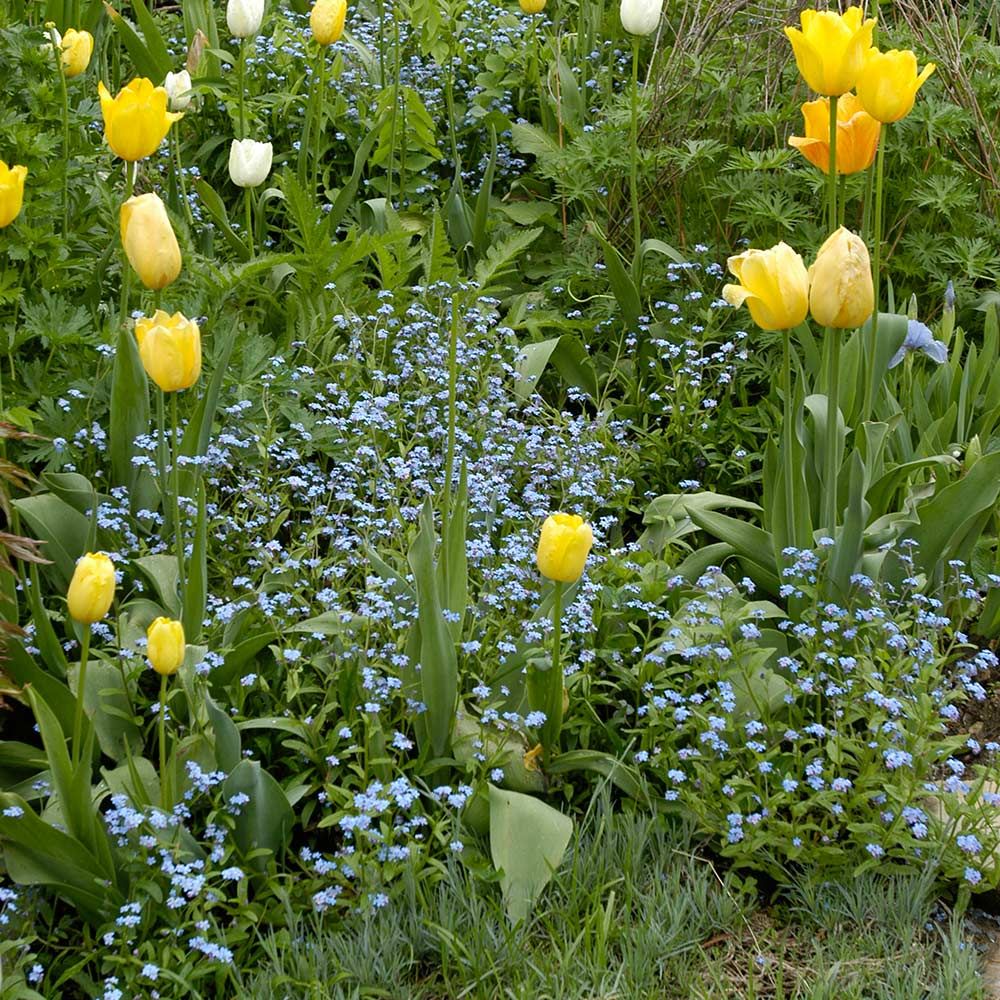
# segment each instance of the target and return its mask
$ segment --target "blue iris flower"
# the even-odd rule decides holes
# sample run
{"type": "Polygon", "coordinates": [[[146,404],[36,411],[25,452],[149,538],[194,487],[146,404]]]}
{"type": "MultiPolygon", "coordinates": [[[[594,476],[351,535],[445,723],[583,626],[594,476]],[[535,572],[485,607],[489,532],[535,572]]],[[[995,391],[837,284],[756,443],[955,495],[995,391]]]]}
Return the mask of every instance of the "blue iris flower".
{"type": "Polygon", "coordinates": [[[945,344],[935,340],[931,331],[924,323],[910,319],[908,324],[907,332],[902,345],[890,361],[888,367],[892,369],[902,362],[907,354],[918,351],[922,352],[938,364],[946,362],[948,355],[948,350],[945,344]]]}

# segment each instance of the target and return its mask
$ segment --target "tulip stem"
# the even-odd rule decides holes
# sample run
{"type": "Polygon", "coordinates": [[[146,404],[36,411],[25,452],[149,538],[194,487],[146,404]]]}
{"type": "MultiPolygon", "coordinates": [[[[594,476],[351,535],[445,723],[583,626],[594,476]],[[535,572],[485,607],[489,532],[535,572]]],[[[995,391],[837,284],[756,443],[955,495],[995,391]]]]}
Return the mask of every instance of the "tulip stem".
{"type": "Polygon", "coordinates": [[[63,232],[64,236],[68,234],[69,229],[68,220],[68,175],[70,159],[68,109],[68,93],[66,75],[61,56],[61,51],[58,46],[54,46],[55,55],[60,77],[62,105],[62,132],[64,161],[62,179],[62,210],[63,232]]]}
{"type": "Polygon", "coordinates": [[[87,667],[91,640],[91,623],[84,623],[81,644],[81,656],[77,684],[77,694],[74,722],[72,746],[72,761],[74,771],[81,758],[81,740],[87,667]]]}
{"type": "Polygon", "coordinates": [[[158,483],[161,496],[162,513],[164,525],[164,535],[168,534],[171,528],[172,511],[168,501],[167,462],[167,442],[164,392],[160,391],[157,395],[157,419],[158,429],[157,452],[157,469],[158,483]]]}
{"type": "Polygon", "coordinates": [[[542,742],[546,761],[550,760],[554,753],[558,752],[559,739],[563,718],[563,676],[561,662],[563,597],[563,583],[555,580],[553,596],[553,647],[550,668],[548,672],[546,688],[547,696],[544,702],[545,722],[542,728],[542,742]]]}
{"type": "Polygon", "coordinates": [[[246,127],[245,96],[245,48],[246,38],[241,38],[239,43],[238,64],[238,96],[239,134],[241,140],[247,138],[246,127]]]}
{"type": "Polygon", "coordinates": [[[177,393],[173,392],[171,396],[173,503],[173,509],[175,528],[175,542],[178,570],[179,606],[179,617],[183,617],[185,602],[186,579],[185,566],[185,541],[180,509],[180,457],[181,443],[178,413],[177,393]]]}
{"type": "MultiPolygon", "coordinates": [[[[128,318],[128,304],[132,273],[131,266],[123,247],[122,278],[120,315],[120,324],[124,325],[128,318]]],[[[136,164],[125,161],[125,195],[123,201],[128,201],[133,195],[136,164]]]]}
{"type": "Polygon", "coordinates": [[[633,223],[633,271],[637,270],[641,237],[641,226],[639,212],[638,179],[638,83],[639,39],[637,35],[632,37],[632,80],[630,170],[630,192],[633,223]]]}
{"type": "Polygon", "coordinates": [[[314,153],[313,170],[313,189],[316,190],[320,180],[320,165],[324,124],[324,102],[326,87],[327,63],[325,46],[320,45],[319,50],[320,68],[317,101],[316,142],[314,153]]]}
{"type": "Polygon", "coordinates": [[[824,505],[825,509],[822,522],[830,538],[835,538],[838,514],[838,480],[839,466],[838,453],[839,409],[839,375],[840,331],[827,326],[826,335],[829,346],[829,368],[827,380],[827,413],[824,488],[824,505]]]}
{"type": "Polygon", "coordinates": [[[784,398],[784,409],[783,430],[784,444],[783,448],[784,456],[783,484],[785,499],[785,528],[786,534],[785,545],[798,547],[799,541],[796,532],[794,491],[792,477],[795,471],[793,460],[794,409],[792,395],[791,370],[791,353],[790,332],[787,328],[783,333],[783,353],[782,390],[784,398]]]}
{"type": "Polygon", "coordinates": [[[247,234],[247,246],[251,259],[255,253],[255,244],[253,228],[252,195],[252,188],[246,187],[244,190],[245,212],[245,222],[247,234]]]}
{"type": "Polygon", "coordinates": [[[194,220],[190,204],[188,200],[180,146],[180,140],[177,125],[169,130],[169,141],[173,151],[178,187],[188,221],[189,226],[193,229],[194,225],[194,220]]]}
{"type": "Polygon", "coordinates": [[[829,98],[829,159],[828,182],[828,211],[829,229],[831,233],[837,228],[837,166],[836,151],[838,131],[837,126],[837,116],[838,98],[835,94],[829,98]]]}
{"type": "MultiPolygon", "coordinates": [[[[444,477],[444,492],[442,506],[442,537],[446,543],[449,536],[453,481],[453,475],[456,429],[457,365],[457,347],[460,312],[460,305],[457,290],[453,290],[451,298],[451,320],[448,361],[449,370],[448,411],[448,425],[444,477]]],[[[444,563],[446,578],[445,594],[448,594],[447,577],[448,562],[446,558],[444,563]]],[[[448,609],[455,612],[463,609],[448,609]]]]}
{"type": "Polygon", "coordinates": [[[882,245],[883,213],[882,209],[883,195],[885,131],[879,141],[876,157],[874,208],[873,259],[873,291],[874,307],[871,319],[871,329],[868,344],[868,370],[865,382],[865,393],[863,418],[867,419],[871,416],[875,401],[875,386],[879,315],[881,255],[882,245]]]}
{"type": "Polygon", "coordinates": [[[166,760],[166,720],[167,674],[162,674],[160,686],[158,727],[160,778],[160,802],[162,810],[167,811],[170,805],[170,797],[168,793],[168,782],[166,760]]]}

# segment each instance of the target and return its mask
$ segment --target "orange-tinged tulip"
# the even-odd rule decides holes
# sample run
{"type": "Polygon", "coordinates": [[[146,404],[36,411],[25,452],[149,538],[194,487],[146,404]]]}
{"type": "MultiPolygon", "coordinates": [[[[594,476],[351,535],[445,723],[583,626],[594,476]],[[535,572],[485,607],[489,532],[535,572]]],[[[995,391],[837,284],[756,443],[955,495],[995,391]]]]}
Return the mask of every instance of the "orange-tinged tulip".
{"type": "Polygon", "coordinates": [[[22,209],[25,180],[28,172],[26,167],[22,165],[8,166],[4,161],[0,160],[0,229],[8,226],[18,215],[22,209]]]}
{"type": "Polygon", "coordinates": [[[726,284],[722,295],[731,306],[738,307],[746,304],[754,321],[764,330],[785,330],[797,326],[806,319],[809,305],[809,281],[807,269],[800,255],[784,242],[766,250],[751,249],[728,259],[728,268],[741,284],[726,284]]]}
{"type": "Polygon", "coordinates": [[[552,580],[565,583],[572,583],[579,579],[583,572],[586,560],[593,543],[593,533],[590,525],[577,515],[557,513],[546,518],[541,530],[536,555],[537,566],[542,575],[552,580]]]}
{"type": "Polygon", "coordinates": [[[864,241],[844,227],[840,227],[825,241],[809,271],[810,289],[810,308],[813,318],[822,326],[844,329],[853,329],[861,326],[872,314],[874,307],[873,278],[869,254],[864,241]]]}
{"type": "Polygon", "coordinates": [[[88,67],[93,50],[94,42],[93,36],[87,31],[78,31],[71,28],[66,31],[61,40],[61,58],[65,76],[70,79],[83,73],[88,67]]]}
{"type": "MultiPolygon", "coordinates": [[[[857,95],[849,93],[839,98],[837,106],[837,128],[836,169],[838,174],[852,174],[867,169],[874,160],[880,136],[881,123],[864,111],[857,95]]],[[[792,136],[788,143],[796,148],[814,165],[825,173],[829,173],[829,98],[821,98],[814,101],[804,103],[801,107],[805,125],[805,137],[792,136]]]]}
{"type": "Polygon", "coordinates": [[[147,632],[147,658],[155,671],[164,676],[169,676],[177,672],[184,660],[186,643],[182,622],[164,617],[157,617],[149,626],[147,632]]]}
{"type": "Polygon", "coordinates": [[[98,86],[106,139],[113,152],[126,161],[136,161],[152,155],[159,147],[173,122],[179,120],[183,115],[167,111],[168,95],[164,87],[155,87],[148,78],[135,78],[113,98],[101,81],[98,86]]]}
{"type": "Polygon", "coordinates": [[[68,609],[72,618],[79,623],[89,625],[102,619],[109,610],[114,596],[115,586],[115,570],[111,559],[105,553],[88,553],[77,561],[67,594],[68,609]]]}
{"type": "Polygon", "coordinates": [[[791,43],[799,71],[811,89],[825,96],[839,96],[853,89],[863,65],[865,54],[871,45],[875,18],[864,19],[862,7],[852,6],[843,14],[827,11],[805,10],[800,15],[801,30],[786,26],[785,32],[791,43]]]}
{"type": "Polygon", "coordinates": [[[310,28],[317,42],[322,45],[328,45],[336,43],[340,38],[343,32],[347,8],[346,0],[317,0],[310,14],[310,28]]]}
{"type": "Polygon", "coordinates": [[[198,325],[178,312],[171,316],[162,310],[157,310],[153,316],[138,319],[135,330],[141,359],[147,374],[163,392],[175,392],[190,388],[198,379],[201,369],[201,339],[198,325]]]}
{"type": "Polygon", "coordinates": [[[911,111],[914,104],[917,91],[935,70],[935,64],[929,62],[919,74],[916,56],[911,50],[881,52],[876,48],[871,48],[866,54],[862,69],[857,82],[858,95],[867,113],[881,122],[888,123],[899,121],[911,111]]]}
{"type": "Polygon", "coordinates": [[[163,202],[154,192],[132,197],[122,204],[120,211],[120,227],[122,243],[129,261],[146,287],[155,290],[161,290],[176,279],[181,270],[181,253],[163,202]]]}

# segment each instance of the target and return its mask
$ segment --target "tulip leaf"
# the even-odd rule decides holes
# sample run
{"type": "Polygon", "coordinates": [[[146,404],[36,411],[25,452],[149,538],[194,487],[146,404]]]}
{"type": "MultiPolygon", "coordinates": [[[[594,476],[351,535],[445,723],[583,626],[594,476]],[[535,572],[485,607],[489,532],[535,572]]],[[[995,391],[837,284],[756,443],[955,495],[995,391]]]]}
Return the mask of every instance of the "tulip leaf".
{"type": "Polygon", "coordinates": [[[24,885],[36,884],[49,886],[60,896],[71,901],[85,919],[94,924],[100,924],[118,909],[124,900],[114,885],[108,885],[106,873],[95,856],[74,837],[43,821],[24,800],[15,795],[0,793],[0,842],[6,871],[14,882],[24,885]]]}
{"type": "Polygon", "coordinates": [[[207,603],[207,555],[208,549],[207,534],[206,493],[204,481],[199,479],[197,486],[197,516],[191,557],[188,564],[188,571],[184,592],[183,623],[187,641],[195,643],[199,641],[207,603]]]}
{"type": "Polygon", "coordinates": [[[514,386],[515,395],[522,400],[526,399],[535,388],[545,369],[551,363],[566,383],[587,392],[592,398],[596,398],[598,391],[597,376],[585,347],[575,335],[567,333],[558,337],[535,343],[522,345],[515,363],[519,377],[514,386]]]}
{"type": "Polygon", "coordinates": [[[419,528],[408,555],[408,562],[413,572],[417,597],[420,632],[419,660],[421,689],[433,752],[439,756],[444,754],[448,745],[455,714],[458,685],[457,657],[452,634],[441,610],[434,560],[435,535],[433,509],[428,497],[419,518],[419,528]]]}
{"type": "Polygon", "coordinates": [[[136,470],[132,463],[135,452],[135,440],[149,430],[149,412],[148,381],[139,355],[137,342],[132,332],[123,325],[118,336],[112,380],[110,411],[110,449],[112,480],[114,484],[127,487],[131,493],[136,480],[136,470]]]}
{"type": "Polygon", "coordinates": [[[147,9],[142,4],[142,0],[133,0],[133,5],[142,34],[117,10],[105,0],[104,5],[132,60],[138,75],[149,78],[158,83],[163,81],[167,73],[173,69],[173,62],[166,51],[163,41],[147,9]],[[139,7],[152,24],[152,31],[148,32],[142,26],[142,17],[139,7]],[[166,62],[161,61],[165,55],[166,62]]]}
{"type": "Polygon", "coordinates": [[[472,244],[477,258],[481,258],[487,250],[487,226],[492,189],[497,160],[497,143],[496,130],[491,126],[490,130],[491,152],[476,201],[473,219],[472,234],[472,244]]]}
{"type": "Polygon", "coordinates": [[[546,803],[532,796],[489,785],[489,817],[491,857],[495,867],[501,874],[501,887],[509,920],[515,924],[528,918],[535,902],[561,863],[573,832],[573,820],[546,803]]]}
{"type": "MultiPolygon", "coordinates": [[[[276,855],[282,850],[291,831],[294,816],[285,792],[274,778],[256,761],[245,759],[240,761],[228,776],[222,787],[223,796],[228,801],[238,794],[247,796],[248,800],[240,808],[235,820],[234,839],[244,857],[262,849],[276,855]]],[[[267,869],[267,857],[258,854],[248,859],[251,867],[263,874],[267,869]]]]}
{"type": "Polygon", "coordinates": [[[149,580],[153,584],[162,607],[170,617],[178,617],[180,610],[178,593],[179,581],[179,571],[176,556],[162,553],[135,558],[132,562],[149,580]]]}
{"type": "Polygon", "coordinates": [[[251,253],[245,242],[235,233],[230,225],[224,202],[215,190],[203,179],[199,178],[195,182],[195,188],[208,212],[221,231],[224,238],[236,255],[242,260],[247,260],[251,257],[251,253]]]}
{"type": "Polygon", "coordinates": [[[35,537],[43,542],[42,554],[53,562],[47,569],[56,578],[59,589],[65,591],[72,577],[77,559],[85,553],[90,529],[90,522],[88,518],[52,493],[43,493],[38,495],[14,500],[13,504],[30,526],[35,537]]]}
{"type": "Polygon", "coordinates": [[[597,225],[591,222],[587,224],[588,231],[595,236],[603,249],[606,268],[612,292],[621,310],[627,326],[631,329],[637,329],[642,311],[642,304],[639,290],[626,268],[618,251],[606,238],[597,225]]]}

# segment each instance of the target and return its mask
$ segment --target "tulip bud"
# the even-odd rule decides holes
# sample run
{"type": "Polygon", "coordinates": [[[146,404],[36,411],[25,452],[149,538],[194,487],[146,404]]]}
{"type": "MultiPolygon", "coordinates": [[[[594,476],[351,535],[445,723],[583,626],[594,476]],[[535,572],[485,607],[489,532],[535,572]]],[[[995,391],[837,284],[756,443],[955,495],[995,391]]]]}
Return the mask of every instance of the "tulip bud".
{"type": "Polygon", "coordinates": [[[552,580],[565,583],[573,583],[581,577],[593,540],[592,528],[580,516],[561,513],[557,513],[548,517],[543,524],[538,543],[536,558],[538,568],[542,575],[552,580]]]}
{"type": "Polygon", "coordinates": [[[111,559],[105,553],[88,553],[77,561],[67,594],[68,609],[72,618],[79,623],[89,625],[102,619],[107,613],[113,600],[115,588],[115,570],[111,559]]]}
{"type": "Polygon", "coordinates": [[[861,6],[852,6],[843,14],[832,11],[804,10],[800,16],[801,30],[788,26],[784,30],[791,43],[798,68],[806,83],[820,95],[839,96],[848,92],[855,86],[871,41],[876,22],[874,18],[864,19],[861,6]]]}
{"type": "Polygon", "coordinates": [[[310,28],[317,42],[322,45],[330,45],[336,43],[340,38],[343,32],[347,8],[346,0],[317,0],[310,14],[310,28]]]}
{"type": "Polygon", "coordinates": [[[873,279],[868,251],[864,241],[844,227],[840,228],[825,241],[809,271],[810,289],[810,309],[813,317],[820,325],[841,329],[859,328],[871,315],[874,307],[873,279]]]}
{"type": "Polygon", "coordinates": [[[801,256],[783,242],[765,251],[752,249],[728,259],[729,270],[736,276],[740,284],[726,284],[723,289],[723,296],[728,303],[737,308],[746,304],[754,321],[764,330],[782,330],[794,328],[804,321],[808,313],[809,299],[809,276],[801,256]]]}
{"type": "Polygon", "coordinates": [[[647,36],[656,31],[660,21],[662,10],[662,0],[622,0],[620,8],[620,17],[622,25],[626,32],[638,36],[647,36]]]}
{"type": "Polygon", "coordinates": [[[192,99],[192,80],[189,72],[184,69],[176,73],[172,72],[167,72],[163,86],[167,93],[171,110],[180,112],[186,110],[192,99]]]}
{"type": "Polygon", "coordinates": [[[184,630],[181,622],[164,617],[157,617],[150,625],[147,631],[147,658],[155,671],[164,676],[170,676],[177,672],[184,660],[186,647],[184,630]]]}
{"type": "Polygon", "coordinates": [[[4,161],[0,160],[0,229],[8,226],[18,215],[22,209],[25,179],[28,172],[26,167],[20,164],[9,168],[4,161]]]}
{"type": "Polygon", "coordinates": [[[135,78],[113,98],[100,81],[98,87],[106,140],[114,153],[126,161],[132,162],[151,156],[163,141],[171,124],[183,115],[167,112],[168,95],[164,87],[155,87],[148,78],[135,78]]]}
{"type": "Polygon", "coordinates": [[[61,59],[66,78],[73,78],[83,73],[88,67],[93,50],[94,42],[93,36],[88,31],[78,31],[71,28],[63,35],[59,44],[62,52],[61,59]]]}
{"type": "Polygon", "coordinates": [[[175,392],[190,388],[198,380],[201,369],[201,339],[198,325],[178,312],[171,316],[162,310],[157,310],[153,317],[138,319],[135,329],[141,361],[147,374],[163,392],[175,392]]]}
{"type": "Polygon", "coordinates": [[[519,0],[520,9],[526,14],[532,15],[537,14],[543,11],[546,5],[546,0],[519,0]]]}
{"type": "Polygon", "coordinates": [[[918,76],[916,55],[910,50],[893,50],[883,53],[872,47],[866,54],[857,82],[858,96],[868,114],[882,122],[889,123],[899,121],[912,110],[917,92],[935,69],[935,64],[929,62],[918,76]]]}
{"type": "Polygon", "coordinates": [[[154,192],[132,197],[122,204],[120,212],[120,226],[122,243],[129,261],[146,287],[155,290],[161,290],[176,279],[181,270],[181,253],[163,202],[154,192]]]}
{"type": "Polygon", "coordinates": [[[227,25],[232,35],[238,38],[248,38],[258,35],[264,13],[264,0],[229,0],[226,12],[227,25]]]}
{"type": "Polygon", "coordinates": [[[234,184],[243,188],[259,186],[267,177],[272,165],[273,148],[270,142],[265,143],[257,142],[251,139],[232,140],[229,161],[229,173],[234,184]]]}

